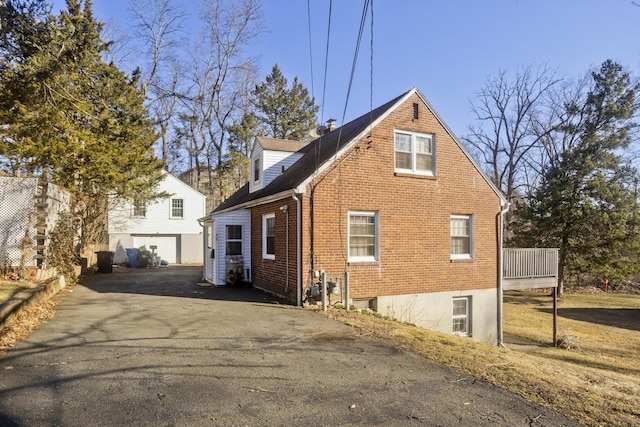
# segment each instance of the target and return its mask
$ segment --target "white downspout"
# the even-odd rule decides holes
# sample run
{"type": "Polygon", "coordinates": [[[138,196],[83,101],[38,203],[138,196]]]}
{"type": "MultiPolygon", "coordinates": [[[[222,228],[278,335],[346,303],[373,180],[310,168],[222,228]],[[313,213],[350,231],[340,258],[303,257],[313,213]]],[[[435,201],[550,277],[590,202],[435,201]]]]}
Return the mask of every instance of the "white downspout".
{"type": "Polygon", "coordinates": [[[301,208],[301,200],[293,192],[292,199],[296,201],[296,205],[297,219],[296,223],[297,249],[297,306],[302,306],[302,259],[301,236],[301,229],[302,231],[301,222],[302,217],[301,208]]]}
{"type": "Polygon", "coordinates": [[[503,342],[503,260],[504,216],[509,210],[510,206],[510,202],[505,202],[500,212],[499,237],[499,260],[498,283],[498,296],[497,315],[498,325],[497,323],[498,346],[506,348],[503,342]]]}

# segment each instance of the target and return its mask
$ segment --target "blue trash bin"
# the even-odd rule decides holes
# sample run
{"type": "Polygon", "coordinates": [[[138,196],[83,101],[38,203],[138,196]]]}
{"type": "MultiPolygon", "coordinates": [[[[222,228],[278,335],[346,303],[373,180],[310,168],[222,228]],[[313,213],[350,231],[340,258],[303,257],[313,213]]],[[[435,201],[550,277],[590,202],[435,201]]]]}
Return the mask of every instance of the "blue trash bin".
{"type": "Polygon", "coordinates": [[[139,249],[137,248],[127,248],[126,251],[130,267],[135,268],[139,267],[138,266],[138,261],[139,249]]]}

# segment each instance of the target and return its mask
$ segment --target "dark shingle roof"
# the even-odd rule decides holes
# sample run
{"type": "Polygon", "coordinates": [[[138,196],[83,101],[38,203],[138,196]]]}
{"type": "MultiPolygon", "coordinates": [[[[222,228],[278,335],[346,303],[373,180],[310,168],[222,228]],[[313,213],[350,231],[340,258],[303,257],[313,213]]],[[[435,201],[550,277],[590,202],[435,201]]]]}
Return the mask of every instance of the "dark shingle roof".
{"type": "Polygon", "coordinates": [[[305,146],[310,142],[287,140],[283,139],[262,137],[258,136],[257,139],[261,146],[266,150],[278,151],[293,152],[297,152],[305,146]]]}
{"type": "Polygon", "coordinates": [[[363,132],[374,122],[388,111],[402,98],[407,95],[408,91],[379,107],[363,115],[335,130],[318,138],[296,152],[303,153],[301,158],[265,187],[250,194],[248,183],[217,207],[213,212],[220,212],[231,208],[294,189],[300,185],[313,174],[315,170],[329,160],[342,148],[363,132]]]}

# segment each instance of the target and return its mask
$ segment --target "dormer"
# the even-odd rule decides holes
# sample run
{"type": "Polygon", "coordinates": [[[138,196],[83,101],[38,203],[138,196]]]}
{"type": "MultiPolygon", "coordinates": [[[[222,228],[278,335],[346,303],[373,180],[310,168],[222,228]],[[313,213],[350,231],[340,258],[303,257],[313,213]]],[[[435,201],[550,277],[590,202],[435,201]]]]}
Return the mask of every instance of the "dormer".
{"type": "Polygon", "coordinates": [[[257,191],[265,187],[274,179],[281,174],[299,159],[302,157],[303,153],[298,152],[309,143],[305,142],[262,137],[256,137],[252,148],[250,160],[251,173],[250,177],[249,188],[250,193],[257,191]]]}

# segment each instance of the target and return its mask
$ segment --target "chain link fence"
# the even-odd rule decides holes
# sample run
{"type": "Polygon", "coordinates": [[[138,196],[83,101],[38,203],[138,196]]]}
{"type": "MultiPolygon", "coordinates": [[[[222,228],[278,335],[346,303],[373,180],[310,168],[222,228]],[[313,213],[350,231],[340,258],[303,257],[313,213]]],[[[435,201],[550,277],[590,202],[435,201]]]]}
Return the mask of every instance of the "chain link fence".
{"type": "Polygon", "coordinates": [[[25,269],[46,268],[46,251],[50,234],[58,220],[60,213],[70,208],[70,194],[54,184],[49,184],[37,178],[0,177],[0,275],[5,275],[16,268],[25,269]]]}

